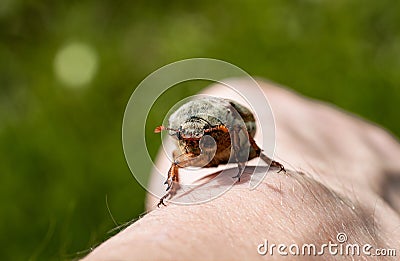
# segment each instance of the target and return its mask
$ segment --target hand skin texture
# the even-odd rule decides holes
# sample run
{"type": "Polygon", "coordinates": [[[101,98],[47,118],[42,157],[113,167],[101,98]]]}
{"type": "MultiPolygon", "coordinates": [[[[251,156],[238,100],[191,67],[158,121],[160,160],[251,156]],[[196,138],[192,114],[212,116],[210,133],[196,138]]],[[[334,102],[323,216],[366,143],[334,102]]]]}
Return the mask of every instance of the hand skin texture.
{"type": "MultiPolygon", "coordinates": [[[[146,208],[153,210],[121,232],[94,249],[84,260],[266,260],[282,258],[275,249],[273,254],[260,255],[257,251],[257,246],[267,240],[269,244],[299,244],[314,244],[318,246],[331,242],[338,243],[336,237],[338,233],[346,233],[348,244],[369,244],[373,246],[371,253],[377,248],[396,249],[397,259],[400,254],[400,145],[390,134],[378,127],[323,103],[305,98],[286,89],[261,80],[259,83],[269,100],[276,122],[276,147],[274,159],[284,164],[288,173],[277,173],[277,169],[270,169],[261,184],[254,190],[248,190],[249,175],[243,174],[243,180],[221,196],[207,203],[183,206],[170,203],[166,207],[156,208],[158,199],[149,195],[146,208]]],[[[234,99],[239,97],[218,83],[203,91],[208,94],[234,99]]],[[[368,260],[383,259],[375,256],[334,256],[325,251],[324,260],[341,259],[368,260]]],[[[158,158],[156,165],[167,173],[170,162],[162,153],[158,158]]],[[[288,255],[287,260],[322,258],[319,256],[295,256],[288,255]]],[[[152,190],[166,190],[163,185],[152,181],[152,190]]],[[[247,81],[236,79],[239,83],[245,85],[247,81]]],[[[246,172],[250,172],[252,167],[247,167],[246,172]]],[[[387,256],[385,260],[395,259],[387,256]]]]}

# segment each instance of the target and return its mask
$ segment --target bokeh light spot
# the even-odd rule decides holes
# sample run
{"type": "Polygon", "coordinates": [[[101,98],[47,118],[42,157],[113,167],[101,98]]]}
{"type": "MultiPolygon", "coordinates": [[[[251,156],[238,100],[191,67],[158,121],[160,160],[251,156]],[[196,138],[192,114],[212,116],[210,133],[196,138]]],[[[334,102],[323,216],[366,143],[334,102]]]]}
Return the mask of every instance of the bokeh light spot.
{"type": "Polygon", "coordinates": [[[86,44],[77,42],[75,43],[71,43],[61,48],[56,55],[54,63],[54,67],[55,73],[60,81],[69,86],[74,87],[79,87],[84,85],[90,82],[93,78],[97,70],[98,64],[98,60],[97,55],[94,49],[90,46],[86,44]]]}

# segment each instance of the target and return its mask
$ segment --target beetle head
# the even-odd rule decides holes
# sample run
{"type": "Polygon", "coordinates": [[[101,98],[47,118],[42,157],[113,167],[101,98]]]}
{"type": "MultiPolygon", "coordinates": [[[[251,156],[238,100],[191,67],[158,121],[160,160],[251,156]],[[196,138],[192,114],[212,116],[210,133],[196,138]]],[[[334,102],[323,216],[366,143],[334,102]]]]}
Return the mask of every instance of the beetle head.
{"type": "Polygon", "coordinates": [[[194,116],[182,123],[178,129],[167,128],[163,126],[158,126],[153,132],[158,133],[164,130],[166,130],[170,131],[170,135],[174,135],[175,136],[179,139],[200,140],[209,129],[210,131],[211,125],[207,120],[197,117],[194,116]]]}

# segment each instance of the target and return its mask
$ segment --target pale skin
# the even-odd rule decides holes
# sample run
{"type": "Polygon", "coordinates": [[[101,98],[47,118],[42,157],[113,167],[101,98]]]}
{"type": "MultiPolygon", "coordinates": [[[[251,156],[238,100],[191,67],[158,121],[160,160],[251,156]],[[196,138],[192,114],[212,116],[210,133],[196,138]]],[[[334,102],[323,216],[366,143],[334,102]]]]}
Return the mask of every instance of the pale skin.
{"type": "MultiPolygon", "coordinates": [[[[259,83],[269,99],[276,120],[276,151],[275,158],[285,166],[287,173],[277,173],[277,168],[272,168],[259,186],[254,190],[248,190],[249,176],[245,173],[253,167],[247,167],[240,183],[221,196],[207,203],[183,206],[170,203],[166,207],[156,208],[158,199],[148,195],[147,208],[153,210],[121,232],[103,243],[83,260],[268,260],[281,257],[276,252],[271,256],[262,256],[257,253],[257,246],[266,239],[271,244],[311,244],[322,245],[330,241],[337,243],[336,236],[339,232],[346,233],[349,243],[371,244],[374,248],[389,248],[397,250],[397,258],[400,254],[400,196],[399,192],[400,168],[400,144],[389,134],[380,128],[325,104],[307,99],[285,89],[263,82],[259,83]]],[[[207,89],[206,93],[214,95],[227,95],[232,99],[236,98],[233,94],[227,94],[219,84],[207,89]]],[[[157,164],[159,168],[168,170],[171,163],[167,157],[159,157],[157,164]]],[[[343,259],[343,256],[333,256],[326,254],[323,259],[343,259]]],[[[152,189],[165,189],[162,184],[153,184],[152,189]]],[[[378,258],[362,255],[354,259],[371,259],[378,258]]],[[[238,171],[233,168],[232,175],[238,171]]],[[[311,259],[307,256],[298,258],[311,259]]]]}

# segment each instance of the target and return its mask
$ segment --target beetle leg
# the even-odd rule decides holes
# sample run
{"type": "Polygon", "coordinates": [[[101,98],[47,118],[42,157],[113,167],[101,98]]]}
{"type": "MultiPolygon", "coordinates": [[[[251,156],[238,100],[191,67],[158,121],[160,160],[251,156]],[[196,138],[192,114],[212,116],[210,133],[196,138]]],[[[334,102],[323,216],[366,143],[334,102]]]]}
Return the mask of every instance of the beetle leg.
{"type": "MultiPolygon", "coordinates": [[[[235,159],[238,165],[239,170],[237,175],[232,177],[233,178],[237,178],[237,181],[240,182],[240,178],[243,172],[245,166],[245,162],[240,161],[238,154],[239,154],[240,148],[240,139],[239,134],[240,130],[242,130],[244,129],[240,126],[235,126],[231,128],[232,138],[231,144],[232,146],[235,159]]],[[[244,128],[245,133],[247,133],[247,130],[244,128]]]]}
{"type": "Polygon", "coordinates": [[[169,185],[168,186],[166,190],[168,191],[170,188],[172,184],[172,183],[175,179],[177,180],[179,179],[179,175],[178,170],[175,163],[177,159],[183,155],[184,154],[179,154],[179,152],[178,150],[174,150],[173,152],[173,156],[174,162],[171,166],[168,172],[168,176],[165,182],[164,183],[165,185],[169,185]]]}
{"type": "MultiPolygon", "coordinates": [[[[190,154],[182,154],[176,157],[170,168],[168,172],[168,177],[164,184],[168,185],[167,189],[167,193],[161,198],[157,206],[160,207],[160,205],[165,205],[164,200],[172,198],[176,194],[180,187],[179,182],[179,168],[189,167],[190,166],[197,167],[201,167],[208,163],[211,156],[206,153],[204,153],[197,156],[190,154]]],[[[174,152],[174,157],[178,154],[174,152]]]]}
{"type": "Polygon", "coordinates": [[[157,205],[157,207],[161,207],[159,206],[162,205],[166,206],[164,202],[165,199],[169,199],[176,195],[176,194],[180,187],[179,183],[174,181],[174,182],[170,183],[172,184],[169,188],[171,189],[162,197],[157,205]]]}
{"type": "Polygon", "coordinates": [[[245,163],[243,162],[238,162],[238,166],[239,170],[237,175],[232,177],[233,178],[237,178],[237,181],[240,182],[241,175],[244,169],[245,165],[245,163]]]}
{"type": "Polygon", "coordinates": [[[283,170],[286,174],[286,171],[283,165],[280,163],[271,159],[266,155],[263,153],[262,152],[262,151],[258,146],[251,135],[248,135],[250,143],[252,147],[256,152],[259,157],[265,162],[269,165],[275,167],[279,168],[278,174],[279,173],[283,170]]]}
{"type": "Polygon", "coordinates": [[[192,154],[182,154],[178,156],[172,164],[170,169],[168,173],[168,180],[164,183],[169,185],[168,186],[167,190],[169,190],[175,183],[179,184],[179,168],[183,168],[191,166],[194,167],[202,167],[208,163],[209,163],[210,158],[214,155],[210,155],[207,153],[203,153],[197,156],[196,156],[192,154]]]}
{"type": "Polygon", "coordinates": [[[180,188],[179,183],[179,172],[178,170],[179,168],[176,163],[176,159],[184,155],[179,155],[178,149],[172,152],[174,153],[173,154],[174,161],[172,164],[168,172],[168,176],[166,182],[165,180],[164,184],[168,185],[166,190],[168,191],[160,200],[157,205],[159,208],[161,204],[165,206],[164,200],[171,198],[175,195],[178,189],[180,188]]]}
{"type": "Polygon", "coordinates": [[[274,167],[279,168],[279,169],[278,173],[282,172],[282,171],[286,173],[286,170],[282,164],[269,158],[268,156],[261,152],[259,156],[260,156],[261,159],[269,165],[274,167]]]}
{"type": "Polygon", "coordinates": [[[168,185],[166,190],[168,191],[172,186],[174,182],[179,182],[179,176],[178,167],[175,161],[171,166],[168,172],[168,177],[164,184],[168,185]]]}
{"type": "Polygon", "coordinates": [[[179,182],[179,174],[178,170],[179,168],[175,161],[171,166],[168,172],[168,177],[165,183],[163,184],[168,184],[168,186],[166,190],[168,191],[160,200],[157,206],[160,207],[160,205],[164,205],[165,206],[164,200],[167,199],[171,198],[176,194],[180,187],[179,182]]]}

